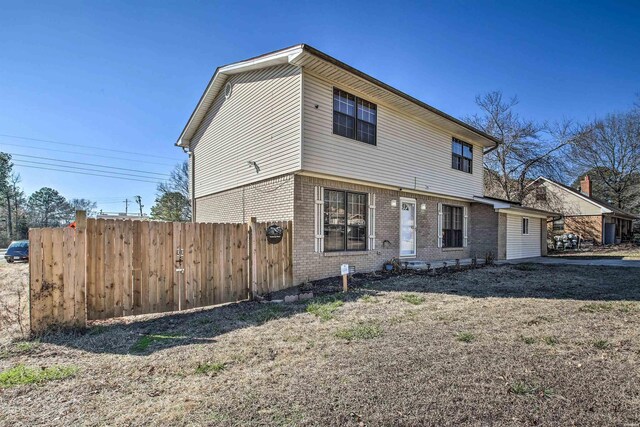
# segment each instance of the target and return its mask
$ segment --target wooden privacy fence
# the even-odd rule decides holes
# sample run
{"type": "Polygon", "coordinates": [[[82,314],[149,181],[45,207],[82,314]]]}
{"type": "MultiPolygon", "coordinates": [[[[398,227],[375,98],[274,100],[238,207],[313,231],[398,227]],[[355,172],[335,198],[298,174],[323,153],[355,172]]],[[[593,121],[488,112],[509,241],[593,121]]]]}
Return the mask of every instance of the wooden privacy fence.
{"type": "Polygon", "coordinates": [[[30,229],[30,315],[32,332],[39,332],[52,325],[83,327],[90,320],[142,314],[176,311],[248,299],[253,295],[276,291],[293,285],[292,266],[292,221],[259,223],[252,218],[251,224],[191,223],[104,219],[86,219],[83,212],[78,212],[75,228],[30,229]],[[274,224],[283,230],[282,240],[276,244],[267,243],[266,228],[274,224]]]}

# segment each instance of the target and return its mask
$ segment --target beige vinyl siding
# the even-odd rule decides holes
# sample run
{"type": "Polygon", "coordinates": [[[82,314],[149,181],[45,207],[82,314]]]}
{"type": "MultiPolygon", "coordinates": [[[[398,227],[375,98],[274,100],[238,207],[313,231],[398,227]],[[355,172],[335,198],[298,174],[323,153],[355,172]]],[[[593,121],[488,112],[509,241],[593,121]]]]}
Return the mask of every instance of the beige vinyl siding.
{"type": "Polygon", "coordinates": [[[191,148],[195,157],[195,194],[196,198],[254,182],[300,170],[301,160],[301,76],[299,67],[282,65],[231,76],[228,81],[232,86],[231,96],[226,100],[224,87],[217,96],[191,141],[191,148]],[[259,174],[249,162],[254,160],[260,168],[259,174]]]}
{"type": "Polygon", "coordinates": [[[551,183],[545,182],[544,185],[547,190],[547,201],[551,209],[569,216],[578,215],[601,215],[603,212],[601,207],[572,193],[565,189],[551,183]]]}
{"type": "MultiPolygon", "coordinates": [[[[305,71],[303,88],[304,94],[303,152],[302,165],[303,170],[390,185],[400,188],[419,190],[466,198],[483,194],[482,146],[462,137],[465,142],[473,144],[473,175],[451,168],[451,139],[453,135],[429,124],[378,103],[376,99],[362,98],[378,104],[377,135],[377,147],[333,134],[333,84],[305,71]]],[[[335,86],[357,95],[361,95],[350,87],[335,86]]]]}
{"type": "Polygon", "coordinates": [[[529,233],[526,235],[522,234],[522,220],[523,216],[510,214],[507,214],[506,252],[506,259],[513,259],[541,256],[541,222],[539,218],[529,217],[529,233]]]}

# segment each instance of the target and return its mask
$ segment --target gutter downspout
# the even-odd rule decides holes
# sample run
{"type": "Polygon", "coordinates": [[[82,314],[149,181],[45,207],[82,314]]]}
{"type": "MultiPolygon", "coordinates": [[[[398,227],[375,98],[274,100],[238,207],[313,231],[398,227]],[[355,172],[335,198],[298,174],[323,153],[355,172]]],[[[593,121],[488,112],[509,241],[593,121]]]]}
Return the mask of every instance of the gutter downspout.
{"type": "Polygon", "coordinates": [[[195,188],[195,158],[194,154],[190,149],[189,154],[189,160],[191,164],[191,200],[192,218],[192,222],[196,222],[196,211],[195,188]]]}

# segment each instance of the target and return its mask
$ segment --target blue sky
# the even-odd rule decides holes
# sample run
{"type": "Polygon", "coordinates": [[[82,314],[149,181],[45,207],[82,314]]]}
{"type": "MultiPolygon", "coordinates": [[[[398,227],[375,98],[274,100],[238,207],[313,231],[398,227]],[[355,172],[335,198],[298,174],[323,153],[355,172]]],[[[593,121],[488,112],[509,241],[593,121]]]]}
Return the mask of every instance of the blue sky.
{"type": "MultiPolygon", "coordinates": [[[[83,172],[97,173],[100,164],[120,168],[117,172],[159,178],[170,170],[184,155],[173,145],[216,67],[298,43],[307,43],[454,116],[463,117],[475,112],[474,95],[496,89],[520,97],[519,114],[541,121],[568,118],[581,121],[631,107],[640,91],[640,9],[637,2],[483,2],[323,2],[190,2],[186,1],[30,2],[0,1],[0,134],[58,142],[62,144],[0,136],[0,150],[22,155],[20,164],[47,168],[53,158],[66,160],[83,172]]],[[[123,211],[125,198],[141,195],[147,212],[155,196],[155,184],[30,168],[18,166],[27,194],[43,186],[55,187],[65,196],[95,199],[105,211],[123,211]]]]}

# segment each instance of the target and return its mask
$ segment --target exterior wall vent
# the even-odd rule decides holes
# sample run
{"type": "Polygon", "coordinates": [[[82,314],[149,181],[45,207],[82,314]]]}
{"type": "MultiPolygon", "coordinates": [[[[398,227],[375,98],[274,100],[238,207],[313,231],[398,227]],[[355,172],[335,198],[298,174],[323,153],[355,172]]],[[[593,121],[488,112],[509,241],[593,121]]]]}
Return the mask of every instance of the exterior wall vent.
{"type": "Polygon", "coordinates": [[[232,93],[232,87],[231,83],[227,83],[225,86],[225,99],[229,99],[232,93]]]}

